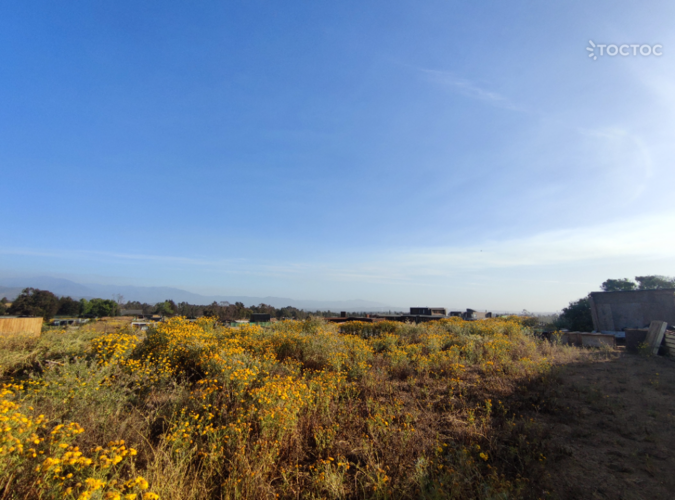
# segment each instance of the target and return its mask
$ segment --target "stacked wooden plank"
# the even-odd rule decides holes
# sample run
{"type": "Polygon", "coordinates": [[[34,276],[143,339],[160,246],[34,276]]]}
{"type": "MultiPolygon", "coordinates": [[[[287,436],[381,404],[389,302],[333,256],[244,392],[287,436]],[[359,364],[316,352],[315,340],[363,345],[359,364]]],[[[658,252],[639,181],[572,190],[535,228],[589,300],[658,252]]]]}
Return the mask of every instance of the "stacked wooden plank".
{"type": "Polygon", "coordinates": [[[43,319],[39,317],[35,318],[0,318],[0,335],[15,334],[27,334],[39,336],[41,332],[43,323],[43,319]]]}
{"type": "Polygon", "coordinates": [[[655,355],[658,354],[659,349],[663,341],[665,332],[667,328],[667,323],[664,321],[651,321],[647,335],[645,339],[645,343],[650,347],[651,354],[655,355]]]}
{"type": "Polygon", "coordinates": [[[664,336],[664,341],[667,351],[668,355],[671,357],[675,357],[675,331],[667,330],[664,336]]]}

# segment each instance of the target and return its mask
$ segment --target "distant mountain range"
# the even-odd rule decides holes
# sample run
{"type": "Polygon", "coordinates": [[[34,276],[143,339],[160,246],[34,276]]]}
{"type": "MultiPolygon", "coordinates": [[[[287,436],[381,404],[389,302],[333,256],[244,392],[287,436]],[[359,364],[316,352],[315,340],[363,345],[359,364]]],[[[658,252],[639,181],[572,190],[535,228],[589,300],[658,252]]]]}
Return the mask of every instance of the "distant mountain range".
{"type": "Polygon", "coordinates": [[[408,308],[390,306],[378,302],[362,300],[332,301],[304,300],[267,296],[267,297],[203,295],[172,287],[149,287],[91,284],[82,284],[66,279],[43,276],[44,277],[8,278],[0,279],[0,297],[6,297],[11,300],[17,297],[25,287],[30,287],[50,291],[58,296],[69,296],[75,299],[86,298],[102,298],[109,299],[118,294],[122,295],[125,301],[137,301],[152,304],[166,300],[202,305],[225,301],[230,303],[241,302],[247,306],[257,305],[263,303],[279,308],[289,306],[309,311],[319,310],[384,312],[389,311],[407,311],[408,308]]]}

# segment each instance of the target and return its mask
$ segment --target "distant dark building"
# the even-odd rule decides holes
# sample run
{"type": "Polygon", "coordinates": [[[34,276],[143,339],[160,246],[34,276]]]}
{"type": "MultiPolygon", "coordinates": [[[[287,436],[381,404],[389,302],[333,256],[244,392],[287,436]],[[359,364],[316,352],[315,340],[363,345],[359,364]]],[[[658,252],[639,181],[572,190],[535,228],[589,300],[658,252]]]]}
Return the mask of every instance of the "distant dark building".
{"type": "Polygon", "coordinates": [[[461,313],[461,317],[465,320],[479,320],[483,319],[492,318],[492,312],[481,312],[468,308],[465,313],[461,313]]]}
{"type": "Polygon", "coordinates": [[[438,320],[447,317],[447,311],[445,308],[435,307],[410,307],[410,314],[390,315],[378,315],[376,317],[394,321],[409,322],[417,323],[438,320]]]}
{"type": "Polygon", "coordinates": [[[491,312],[480,312],[476,311],[475,314],[475,319],[485,319],[492,318],[493,316],[491,312]]]}
{"type": "Polygon", "coordinates": [[[493,313],[489,312],[481,312],[468,308],[465,312],[459,311],[451,311],[449,314],[450,317],[460,317],[465,320],[477,320],[491,318],[493,317],[493,313]]]}
{"type": "Polygon", "coordinates": [[[271,322],[271,315],[266,313],[254,313],[251,315],[250,322],[253,323],[267,323],[271,322]]]}
{"type": "Polygon", "coordinates": [[[410,315],[438,316],[447,316],[447,310],[444,308],[420,307],[410,307],[410,315]]]}
{"type": "Polygon", "coordinates": [[[472,309],[468,308],[467,308],[466,312],[462,313],[462,318],[465,320],[471,320],[476,319],[476,311],[472,309]]]}

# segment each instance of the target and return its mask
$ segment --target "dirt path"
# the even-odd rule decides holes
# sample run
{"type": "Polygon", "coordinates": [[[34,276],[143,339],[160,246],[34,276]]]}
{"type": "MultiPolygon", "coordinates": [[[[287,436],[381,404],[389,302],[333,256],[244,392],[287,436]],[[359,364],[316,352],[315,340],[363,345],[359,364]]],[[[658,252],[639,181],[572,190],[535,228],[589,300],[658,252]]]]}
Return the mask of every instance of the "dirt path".
{"type": "Polygon", "coordinates": [[[538,413],[536,417],[547,430],[551,452],[547,463],[548,477],[543,480],[543,487],[553,498],[566,499],[604,498],[609,499],[675,499],[675,362],[663,357],[650,358],[617,350],[610,353],[590,354],[587,362],[564,366],[560,373],[560,382],[551,395],[554,411],[538,413]]]}

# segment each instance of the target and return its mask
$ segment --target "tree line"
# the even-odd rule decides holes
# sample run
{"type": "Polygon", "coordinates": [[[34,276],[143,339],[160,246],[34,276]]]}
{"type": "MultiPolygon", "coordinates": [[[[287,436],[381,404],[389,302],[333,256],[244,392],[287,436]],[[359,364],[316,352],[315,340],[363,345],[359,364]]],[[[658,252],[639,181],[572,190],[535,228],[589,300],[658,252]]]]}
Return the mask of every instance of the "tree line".
{"type": "Polygon", "coordinates": [[[212,317],[224,322],[250,318],[255,313],[266,313],[276,319],[305,319],[311,316],[327,317],[335,314],[330,311],[321,311],[307,312],[291,306],[279,308],[264,304],[247,307],[242,303],[214,302],[209,305],[196,305],[185,302],[175,303],[172,299],[154,304],[143,303],[136,301],[124,302],[122,296],[117,296],[116,300],[96,298],[75,300],[70,297],[59,297],[49,291],[26,287],[11,304],[6,297],[0,300],[0,315],[38,316],[48,320],[56,316],[83,317],[88,318],[118,316],[124,310],[139,310],[145,315],[160,315],[164,317],[180,316],[195,318],[204,316],[212,317]]]}
{"type": "Polygon", "coordinates": [[[175,303],[172,299],[152,305],[135,301],[126,302],[123,308],[130,310],[139,310],[146,314],[158,314],[164,316],[183,316],[189,318],[195,318],[204,316],[216,318],[222,322],[244,319],[250,319],[253,314],[257,313],[270,314],[271,318],[282,319],[306,319],[311,316],[329,317],[336,314],[330,310],[309,312],[290,306],[279,308],[262,303],[256,306],[246,306],[241,302],[236,302],[232,304],[228,302],[214,302],[208,305],[197,305],[186,302],[175,303]]]}
{"type": "Polygon", "coordinates": [[[665,289],[675,288],[675,278],[657,275],[652,275],[648,276],[637,276],[634,281],[627,278],[617,279],[609,279],[602,283],[601,287],[603,291],[607,292],[622,291],[644,290],[665,289]]]}
{"type": "MultiPolygon", "coordinates": [[[[659,275],[650,275],[648,276],[636,276],[634,281],[627,278],[615,279],[608,279],[600,285],[603,292],[613,292],[643,290],[670,289],[675,288],[675,278],[659,275]]],[[[569,306],[564,308],[555,323],[556,328],[567,329],[571,331],[593,331],[593,326],[589,295],[576,301],[570,302],[569,306]]]]}
{"type": "Polygon", "coordinates": [[[48,320],[56,315],[82,317],[93,317],[114,316],[118,314],[119,304],[113,300],[97,298],[76,300],[69,297],[58,297],[50,291],[31,288],[25,288],[17,298],[10,304],[6,297],[0,301],[0,315],[5,314],[23,316],[38,316],[48,320]]]}

